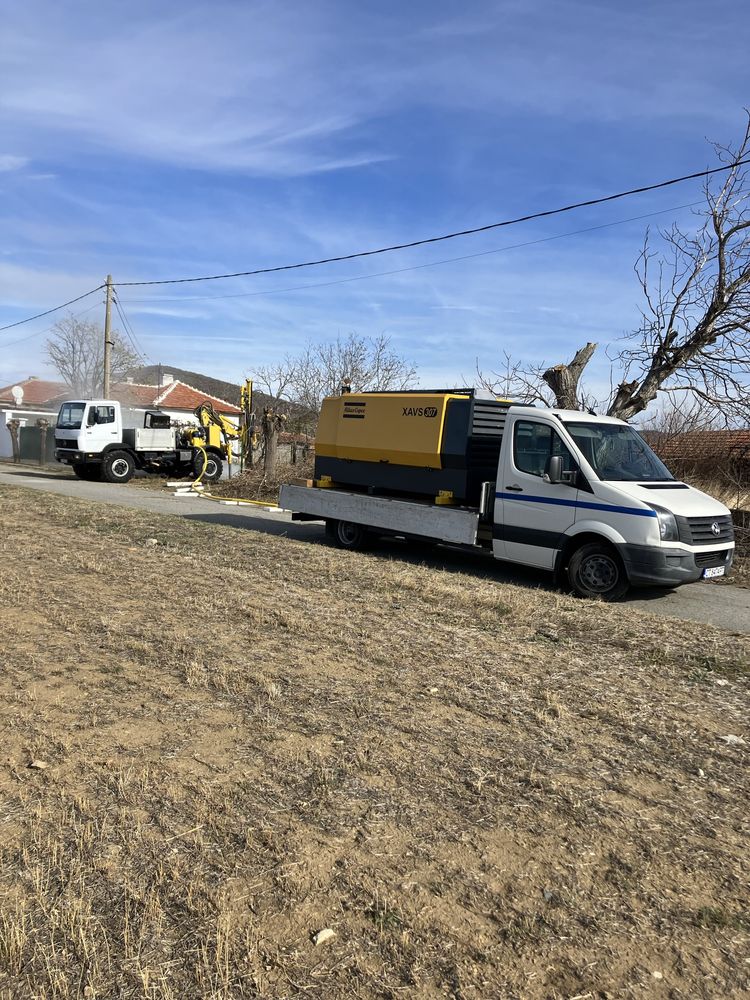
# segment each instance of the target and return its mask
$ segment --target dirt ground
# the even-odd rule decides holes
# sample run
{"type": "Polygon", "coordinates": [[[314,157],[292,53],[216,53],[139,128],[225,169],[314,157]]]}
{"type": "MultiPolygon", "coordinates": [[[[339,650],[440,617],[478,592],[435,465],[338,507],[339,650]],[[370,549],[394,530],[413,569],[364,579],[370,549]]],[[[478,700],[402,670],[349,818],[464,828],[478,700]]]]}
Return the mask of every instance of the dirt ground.
{"type": "Polygon", "coordinates": [[[743,997],[750,986],[750,913],[748,909],[748,640],[739,635],[477,577],[260,534],[0,486],[3,525],[0,609],[4,640],[0,686],[0,994],[1,998],[397,998],[688,998],[743,997]],[[336,935],[317,947],[312,936],[329,927],[336,935]]]}

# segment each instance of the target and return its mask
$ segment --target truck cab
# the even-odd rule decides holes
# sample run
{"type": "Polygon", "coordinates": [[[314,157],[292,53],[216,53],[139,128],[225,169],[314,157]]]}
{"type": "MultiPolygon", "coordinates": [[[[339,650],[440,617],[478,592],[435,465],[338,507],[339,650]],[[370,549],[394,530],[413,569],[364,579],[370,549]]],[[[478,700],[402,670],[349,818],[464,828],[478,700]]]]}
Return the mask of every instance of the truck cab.
{"type": "Polygon", "coordinates": [[[110,444],[119,442],[122,438],[122,419],[120,403],[110,400],[90,400],[86,401],[71,401],[63,403],[58,414],[55,432],[55,448],[64,451],[73,450],[83,461],[86,455],[99,455],[110,444]]]}

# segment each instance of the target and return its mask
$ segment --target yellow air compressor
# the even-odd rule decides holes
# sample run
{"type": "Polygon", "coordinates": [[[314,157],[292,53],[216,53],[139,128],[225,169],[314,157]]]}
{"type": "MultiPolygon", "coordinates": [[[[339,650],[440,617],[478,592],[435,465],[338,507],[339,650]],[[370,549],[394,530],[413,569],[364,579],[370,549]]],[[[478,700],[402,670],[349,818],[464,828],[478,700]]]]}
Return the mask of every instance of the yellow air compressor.
{"type": "Polygon", "coordinates": [[[323,400],[316,438],[315,479],[321,486],[329,482],[375,493],[398,496],[431,496],[440,502],[477,504],[482,482],[495,479],[506,411],[515,401],[499,398],[475,389],[347,393],[323,400]]]}

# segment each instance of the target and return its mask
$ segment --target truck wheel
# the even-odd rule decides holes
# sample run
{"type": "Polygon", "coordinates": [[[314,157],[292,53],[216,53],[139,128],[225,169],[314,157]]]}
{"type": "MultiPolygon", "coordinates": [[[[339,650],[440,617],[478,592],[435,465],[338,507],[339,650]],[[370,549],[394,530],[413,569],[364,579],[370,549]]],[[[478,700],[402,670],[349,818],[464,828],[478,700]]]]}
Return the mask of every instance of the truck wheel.
{"type": "Polygon", "coordinates": [[[337,526],[338,522],[333,519],[327,519],[325,522],[325,531],[326,537],[335,542],[337,535],[337,526]]]}
{"type": "Polygon", "coordinates": [[[204,460],[203,452],[197,452],[194,458],[193,465],[193,471],[196,479],[204,472],[200,482],[215,482],[220,479],[223,471],[223,464],[221,458],[213,452],[207,452],[204,460]]]}
{"type": "Polygon", "coordinates": [[[76,463],[72,466],[75,476],[84,481],[101,481],[101,467],[97,464],[76,463]]]}
{"type": "Polygon", "coordinates": [[[335,540],[337,545],[342,548],[352,550],[360,550],[366,547],[369,539],[366,529],[361,525],[346,521],[336,521],[335,540]]]}
{"type": "Polygon", "coordinates": [[[592,598],[598,597],[605,601],[617,601],[628,591],[629,584],[621,560],[614,550],[605,544],[593,542],[583,545],[574,552],[570,560],[567,571],[569,583],[578,596],[592,598]]]}
{"type": "Polygon", "coordinates": [[[101,468],[103,477],[107,482],[123,484],[128,482],[133,476],[135,469],[134,461],[131,455],[124,451],[111,451],[106,454],[103,459],[101,468]]]}

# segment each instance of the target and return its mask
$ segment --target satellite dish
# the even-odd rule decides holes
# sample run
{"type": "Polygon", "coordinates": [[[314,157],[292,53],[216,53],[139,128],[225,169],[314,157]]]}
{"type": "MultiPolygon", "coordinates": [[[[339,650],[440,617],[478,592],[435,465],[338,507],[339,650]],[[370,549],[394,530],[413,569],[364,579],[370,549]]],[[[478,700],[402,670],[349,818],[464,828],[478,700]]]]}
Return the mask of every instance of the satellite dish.
{"type": "Polygon", "coordinates": [[[20,406],[22,403],[24,395],[24,391],[22,387],[18,385],[14,385],[11,390],[16,406],[20,406]]]}

